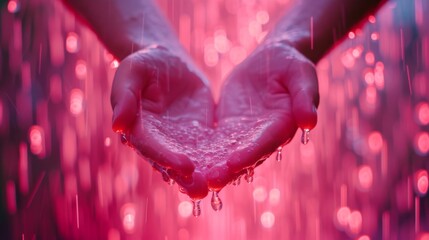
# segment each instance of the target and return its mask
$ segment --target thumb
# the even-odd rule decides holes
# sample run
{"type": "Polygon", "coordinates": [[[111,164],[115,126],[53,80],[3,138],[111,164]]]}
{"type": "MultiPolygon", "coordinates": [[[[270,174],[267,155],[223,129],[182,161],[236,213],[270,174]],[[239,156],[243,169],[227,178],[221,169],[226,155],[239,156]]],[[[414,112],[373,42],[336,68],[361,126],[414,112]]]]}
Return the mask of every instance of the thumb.
{"type": "Polygon", "coordinates": [[[132,54],[122,62],[115,75],[112,86],[111,99],[111,103],[113,110],[112,129],[117,132],[122,132],[128,130],[133,124],[139,112],[140,104],[140,94],[144,86],[144,65],[138,62],[132,54]]]}
{"type": "Polygon", "coordinates": [[[292,112],[295,120],[299,128],[303,129],[307,129],[311,130],[316,126],[317,122],[317,108],[319,104],[319,99],[318,84],[317,75],[315,69],[313,65],[309,63],[301,63],[294,67],[287,79],[286,85],[291,95],[292,99],[292,112]]]}

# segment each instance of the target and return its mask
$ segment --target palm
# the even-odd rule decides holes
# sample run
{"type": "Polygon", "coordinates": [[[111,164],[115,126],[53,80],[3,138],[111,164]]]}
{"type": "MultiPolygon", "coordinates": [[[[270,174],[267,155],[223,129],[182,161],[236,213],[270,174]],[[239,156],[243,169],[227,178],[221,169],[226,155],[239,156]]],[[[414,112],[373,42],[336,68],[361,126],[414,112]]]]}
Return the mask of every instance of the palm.
{"type": "Polygon", "coordinates": [[[253,134],[245,141],[231,155],[228,160],[229,170],[240,175],[244,169],[255,166],[261,160],[276,150],[278,146],[284,144],[292,138],[298,126],[312,128],[315,124],[314,116],[306,112],[307,102],[317,102],[317,96],[298,96],[307,94],[309,88],[312,93],[317,91],[317,80],[315,76],[314,66],[299,54],[294,49],[280,45],[273,45],[257,50],[235,69],[225,82],[222,92],[217,113],[220,129],[232,121],[241,121],[243,127],[253,134]],[[298,102],[300,97],[306,97],[310,99],[302,103],[298,102]]]}
{"type": "Polygon", "coordinates": [[[113,86],[112,101],[115,111],[114,128],[123,132],[129,144],[148,160],[154,168],[177,181],[191,197],[206,196],[207,188],[204,177],[194,171],[195,165],[188,157],[182,141],[186,139],[196,131],[200,131],[212,127],[214,106],[210,90],[200,77],[190,71],[187,65],[165,49],[156,48],[143,51],[133,54],[123,61],[117,72],[113,86]],[[197,125],[198,129],[193,128],[197,125]]]}

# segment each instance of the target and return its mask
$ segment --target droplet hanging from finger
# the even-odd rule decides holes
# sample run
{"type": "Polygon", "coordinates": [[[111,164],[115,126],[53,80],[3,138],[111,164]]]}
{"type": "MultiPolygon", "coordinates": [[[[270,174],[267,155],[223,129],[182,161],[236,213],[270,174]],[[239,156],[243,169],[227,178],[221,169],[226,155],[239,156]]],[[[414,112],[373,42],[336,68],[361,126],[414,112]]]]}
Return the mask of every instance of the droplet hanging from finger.
{"type": "Polygon", "coordinates": [[[218,211],[220,211],[222,208],[223,204],[219,196],[218,195],[218,191],[213,191],[211,201],[211,205],[213,209],[213,210],[218,211]]]}
{"type": "Polygon", "coordinates": [[[281,146],[277,148],[276,161],[279,162],[282,160],[282,146],[281,146]]]}
{"type": "Polygon", "coordinates": [[[310,139],[309,134],[310,136],[310,129],[303,129],[302,132],[301,140],[302,144],[306,145],[309,141],[310,139]]]}
{"type": "Polygon", "coordinates": [[[197,217],[201,215],[201,209],[200,202],[202,201],[198,200],[194,200],[192,201],[193,205],[193,210],[192,212],[193,216],[197,217]]]}

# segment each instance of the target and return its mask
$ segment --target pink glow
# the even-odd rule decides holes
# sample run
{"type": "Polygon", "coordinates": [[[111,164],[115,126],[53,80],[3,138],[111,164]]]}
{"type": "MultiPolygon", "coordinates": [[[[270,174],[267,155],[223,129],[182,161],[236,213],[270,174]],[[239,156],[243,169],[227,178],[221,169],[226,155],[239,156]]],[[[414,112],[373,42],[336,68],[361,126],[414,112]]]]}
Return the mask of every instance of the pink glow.
{"type": "Polygon", "coordinates": [[[259,23],[263,25],[263,24],[267,24],[269,21],[269,16],[268,12],[264,11],[258,11],[256,15],[256,18],[258,22],[259,23]]]}
{"type": "Polygon", "coordinates": [[[45,156],[45,140],[43,128],[42,128],[39,126],[32,126],[30,129],[29,133],[30,145],[30,149],[33,154],[37,155],[42,158],[45,156]]]}
{"type": "Polygon", "coordinates": [[[76,64],[75,71],[76,77],[81,80],[85,80],[87,75],[87,71],[86,62],[82,60],[78,60],[76,64]]]}
{"type": "Polygon", "coordinates": [[[419,195],[423,196],[426,195],[429,186],[428,173],[426,170],[420,170],[416,172],[414,176],[416,189],[419,195]]]}
{"type": "Polygon", "coordinates": [[[217,65],[219,60],[219,57],[217,52],[213,44],[207,44],[204,49],[204,58],[205,64],[209,67],[213,67],[217,65]]]}
{"type": "Polygon", "coordinates": [[[113,228],[112,228],[108,230],[107,239],[108,240],[119,240],[121,239],[120,234],[120,233],[117,229],[113,228]]]}
{"type": "Polygon", "coordinates": [[[218,30],[215,32],[214,43],[215,50],[222,54],[225,53],[227,53],[230,49],[230,43],[228,39],[224,30],[218,30]]]}
{"type": "Polygon", "coordinates": [[[373,183],[373,174],[372,169],[368,166],[361,166],[359,170],[358,171],[358,178],[360,187],[364,190],[366,190],[370,189],[373,183]]]}
{"type": "Polygon", "coordinates": [[[373,41],[377,41],[379,38],[379,33],[374,32],[374,33],[371,34],[371,38],[373,41]]]}
{"type": "Polygon", "coordinates": [[[67,52],[71,53],[75,53],[78,52],[79,48],[79,38],[77,34],[73,32],[69,32],[66,39],[66,48],[67,52]]]}
{"type": "Polygon", "coordinates": [[[336,215],[336,221],[338,222],[339,226],[345,228],[348,224],[351,212],[349,208],[347,207],[342,207],[338,209],[336,215]]]}
{"type": "Polygon", "coordinates": [[[419,132],[415,137],[415,148],[418,153],[422,155],[424,155],[428,154],[429,150],[429,134],[426,132],[419,132]]]}
{"type": "Polygon", "coordinates": [[[366,75],[364,76],[366,84],[371,85],[375,84],[374,83],[374,73],[372,71],[368,71],[364,74],[366,75]]]}
{"type": "MultiPolygon", "coordinates": [[[[113,79],[121,62],[105,49],[95,34],[57,0],[5,0],[0,15],[0,50],[6,58],[0,60],[1,95],[0,100],[0,181],[6,222],[12,233],[11,239],[43,239],[45,233],[48,239],[105,239],[109,240],[142,239],[214,240],[219,239],[292,239],[339,240],[404,239],[429,240],[427,229],[428,215],[426,200],[429,189],[428,163],[429,149],[429,83],[428,79],[429,55],[429,37],[424,0],[412,0],[416,25],[409,25],[398,12],[404,10],[399,3],[389,3],[378,12],[366,17],[358,29],[351,29],[343,37],[336,31],[329,31],[329,37],[347,39],[316,64],[321,99],[318,109],[318,124],[310,135],[310,141],[306,146],[300,143],[300,128],[294,139],[283,147],[282,161],[276,162],[276,146],[272,146],[275,153],[254,169],[254,182],[248,184],[243,176],[240,184],[227,185],[219,194],[223,203],[221,211],[213,212],[209,196],[201,200],[201,216],[193,218],[193,205],[188,196],[179,192],[178,182],[171,186],[164,183],[160,174],[144,159],[127,147],[111,129],[112,110],[110,99],[113,79]]],[[[225,77],[249,56],[283,13],[298,0],[158,0],[159,4],[190,57],[210,81],[215,98],[219,95],[225,77]]],[[[310,50],[318,50],[322,42],[315,37],[322,23],[313,15],[303,22],[311,36],[310,50]]],[[[148,36],[142,27],[136,37],[140,40],[148,36]]],[[[107,5],[99,14],[106,14],[113,6],[107,5]]],[[[201,139],[196,139],[195,146],[201,147],[201,139]]],[[[202,162],[209,155],[199,154],[202,162]]],[[[174,144],[167,143],[170,150],[175,150],[174,144]]],[[[123,48],[138,50],[138,45],[123,48]]],[[[222,149],[209,153],[217,156],[222,149]]],[[[283,103],[285,113],[290,105],[283,103]]],[[[252,98],[252,107],[259,103],[252,98]]]]}
{"type": "Polygon", "coordinates": [[[376,153],[380,152],[383,146],[383,138],[380,132],[374,131],[375,132],[371,132],[368,137],[368,144],[370,151],[376,153]]]}
{"type": "Polygon", "coordinates": [[[70,98],[70,112],[74,115],[78,115],[82,112],[83,108],[83,94],[82,90],[78,89],[74,89],[71,91],[70,98]]]}
{"type": "Polygon", "coordinates": [[[19,188],[21,192],[25,194],[28,193],[29,189],[28,169],[28,159],[27,146],[24,142],[19,145],[19,188]]]}
{"type": "Polygon", "coordinates": [[[360,212],[358,211],[353,211],[352,213],[351,211],[348,221],[349,231],[353,234],[357,234],[361,231],[362,225],[362,216],[360,212]]]}
{"type": "Polygon", "coordinates": [[[372,65],[373,65],[375,61],[375,57],[373,52],[367,52],[365,55],[365,60],[367,64],[372,65]]]}
{"type": "Polygon", "coordinates": [[[191,205],[193,204],[188,201],[183,201],[179,203],[178,208],[179,215],[184,218],[190,217],[192,214],[193,206],[191,205]]]}
{"type": "Polygon", "coordinates": [[[369,236],[365,235],[361,236],[356,240],[371,240],[371,238],[369,236]]]}
{"type": "Polygon", "coordinates": [[[263,187],[256,187],[253,191],[253,197],[255,200],[255,201],[259,202],[263,202],[265,201],[267,197],[267,193],[265,188],[263,187]]]}
{"type": "Polygon", "coordinates": [[[17,209],[16,196],[16,187],[14,182],[10,180],[8,182],[7,180],[5,191],[6,199],[6,203],[7,209],[10,214],[14,214],[15,213],[17,209]]]}
{"type": "Polygon", "coordinates": [[[276,188],[272,189],[271,189],[269,193],[269,201],[271,205],[278,205],[280,202],[280,190],[276,188]]]}
{"type": "Polygon", "coordinates": [[[419,234],[419,235],[417,239],[418,240],[429,240],[429,233],[423,233],[419,234]]]}
{"type": "Polygon", "coordinates": [[[114,61],[113,59],[110,65],[110,66],[112,69],[116,69],[119,65],[119,64],[118,60],[114,59],[114,61]]]}
{"type": "Polygon", "coordinates": [[[275,223],[275,216],[272,212],[268,211],[261,213],[261,215],[260,220],[263,227],[268,228],[272,228],[275,223]]]}
{"type": "Polygon", "coordinates": [[[133,233],[135,229],[136,224],[135,219],[136,221],[136,210],[134,204],[130,203],[126,203],[128,204],[124,204],[121,209],[122,220],[122,224],[125,232],[129,233],[133,233]]]}
{"type": "Polygon", "coordinates": [[[7,8],[10,13],[14,13],[18,11],[19,10],[19,6],[17,2],[18,1],[12,0],[10,0],[8,3],[7,8]]]}
{"type": "Polygon", "coordinates": [[[4,106],[2,101],[0,99],[0,128],[3,124],[4,118],[4,106]]]}
{"type": "Polygon", "coordinates": [[[429,123],[429,104],[426,102],[422,102],[418,104],[415,109],[418,121],[421,125],[428,125],[429,123]]]}

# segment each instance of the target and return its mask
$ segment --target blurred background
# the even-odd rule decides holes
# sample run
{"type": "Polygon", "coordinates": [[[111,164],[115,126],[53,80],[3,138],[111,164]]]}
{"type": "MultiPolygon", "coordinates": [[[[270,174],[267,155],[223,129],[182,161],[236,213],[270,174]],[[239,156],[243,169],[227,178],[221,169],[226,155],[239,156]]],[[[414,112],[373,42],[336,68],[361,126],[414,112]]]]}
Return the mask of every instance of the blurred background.
{"type": "MultiPolygon", "coordinates": [[[[238,186],[229,185],[220,192],[224,208],[217,213],[210,208],[210,195],[201,202],[202,213],[199,218],[193,217],[191,200],[178,191],[177,185],[170,186],[163,181],[161,175],[129,148],[121,144],[120,139],[111,129],[110,87],[118,62],[103,47],[92,32],[84,26],[57,0],[0,0],[0,239],[104,239],[113,240],[136,239],[286,239],[429,240],[429,200],[428,196],[429,140],[429,24],[429,2],[425,0],[406,0],[390,1],[375,15],[368,17],[362,27],[350,32],[345,41],[317,64],[321,97],[318,126],[311,133],[311,141],[306,145],[301,145],[299,135],[283,149],[283,159],[278,163],[273,156],[255,170],[255,179],[250,185],[244,181],[238,186]]],[[[159,0],[160,5],[176,30],[181,41],[212,81],[215,97],[226,74],[249,54],[279,17],[293,4],[293,0],[159,0]]]]}

